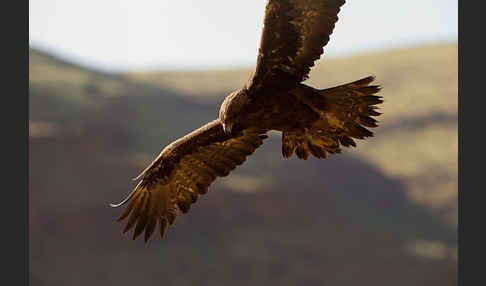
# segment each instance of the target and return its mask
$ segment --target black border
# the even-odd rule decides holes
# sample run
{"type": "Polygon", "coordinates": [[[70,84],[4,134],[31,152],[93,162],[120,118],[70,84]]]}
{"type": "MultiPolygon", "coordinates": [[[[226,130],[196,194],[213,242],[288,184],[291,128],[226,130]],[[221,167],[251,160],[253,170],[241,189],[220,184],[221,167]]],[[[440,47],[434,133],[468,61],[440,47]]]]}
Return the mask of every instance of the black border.
{"type": "Polygon", "coordinates": [[[1,21],[2,32],[2,72],[2,106],[1,119],[3,123],[2,138],[2,168],[1,173],[3,178],[2,191],[2,204],[0,210],[0,215],[2,219],[2,242],[3,248],[2,259],[4,263],[2,274],[2,284],[29,285],[29,242],[28,238],[29,230],[28,216],[29,212],[28,189],[28,140],[29,136],[28,123],[28,95],[29,79],[28,75],[29,65],[29,27],[29,1],[14,1],[9,3],[8,7],[4,5],[1,21]]]}
{"type": "Polygon", "coordinates": [[[458,259],[457,264],[458,285],[464,285],[463,266],[463,249],[461,245],[462,240],[463,226],[462,206],[463,200],[463,181],[462,179],[463,163],[462,145],[463,115],[462,109],[463,105],[463,83],[462,79],[463,73],[463,61],[462,54],[463,46],[462,37],[463,19],[463,2],[458,1],[458,6],[458,220],[457,235],[458,259]]]}
{"type": "Polygon", "coordinates": [[[458,192],[458,277],[459,285],[483,285],[485,280],[484,275],[484,246],[486,239],[483,229],[485,218],[485,200],[478,197],[484,195],[486,187],[484,182],[485,166],[481,163],[486,157],[484,153],[486,142],[484,138],[486,117],[484,100],[486,96],[484,89],[485,80],[484,63],[484,53],[486,46],[484,42],[484,10],[479,7],[465,6],[474,2],[458,0],[459,17],[458,70],[458,92],[459,96],[458,107],[459,116],[458,123],[458,157],[458,173],[459,177],[458,192]]]}

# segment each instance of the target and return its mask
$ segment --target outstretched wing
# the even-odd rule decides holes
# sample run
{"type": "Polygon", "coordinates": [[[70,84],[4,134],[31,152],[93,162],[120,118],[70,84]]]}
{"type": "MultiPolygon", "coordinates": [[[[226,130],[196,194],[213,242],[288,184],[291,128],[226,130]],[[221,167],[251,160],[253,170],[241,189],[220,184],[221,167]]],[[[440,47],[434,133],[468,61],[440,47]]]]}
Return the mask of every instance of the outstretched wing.
{"type": "Polygon", "coordinates": [[[135,226],[133,236],[135,240],[145,229],[145,242],[149,239],[154,231],[158,221],[160,225],[160,233],[163,238],[169,224],[173,224],[176,218],[178,209],[185,213],[189,211],[190,205],[196,202],[199,195],[207,193],[209,185],[218,177],[226,176],[239,165],[261,145],[266,137],[264,130],[254,129],[246,129],[230,136],[223,131],[222,125],[219,119],[211,122],[168,145],[160,154],[138,177],[144,177],[131,193],[120,204],[111,206],[117,207],[129,202],[126,209],[117,221],[129,219],[122,233],[127,232],[135,226]]]}
{"type": "Polygon", "coordinates": [[[323,48],[328,42],[331,34],[338,19],[337,15],[345,1],[341,0],[269,0],[266,7],[264,19],[264,24],[255,73],[250,80],[247,88],[254,94],[262,88],[267,87],[276,87],[280,89],[291,89],[295,85],[306,79],[311,68],[323,52],[323,48]]]}

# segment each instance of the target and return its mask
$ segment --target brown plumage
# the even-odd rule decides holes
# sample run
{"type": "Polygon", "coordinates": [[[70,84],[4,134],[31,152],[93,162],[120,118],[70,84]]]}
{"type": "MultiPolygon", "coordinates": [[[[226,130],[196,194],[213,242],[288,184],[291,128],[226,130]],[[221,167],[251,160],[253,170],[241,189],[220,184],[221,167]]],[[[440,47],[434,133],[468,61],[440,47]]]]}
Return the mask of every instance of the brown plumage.
{"type": "Polygon", "coordinates": [[[219,118],[177,140],[164,148],[158,157],[136,178],[143,178],[122,203],[112,206],[116,207],[129,203],[118,221],[128,219],[123,234],[134,228],[133,239],[145,231],[145,242],[152,236],[158,222],[162,238],[168,226],[174,224],[179,209],[186,214],[201,194],[206,194],[211,183],[218,177],[226,176],[239,165],[261,145],[269,130],[282,131],[282,156],[288,159],[295,153],[298,158],[306,160],[311,156],[325,159],[330,154],[341,153],[340,147],[356,146],[354,139],[363,139],[374,134],[365,127],[377,127],[377,121],[372,117],[380,115],[375,106],[382,102],[381,97],[375,95],[381,88],[369,84],[375,79],[370,76],[354,82],[323,90],[318,90],[301,83],[308,77],[310,69],[321,55],[337,20],[337,15],[344,0],[270,0],[267,4],[260,48],[255,72],[244,87],[227,96],[220,107],[219,118]]]}

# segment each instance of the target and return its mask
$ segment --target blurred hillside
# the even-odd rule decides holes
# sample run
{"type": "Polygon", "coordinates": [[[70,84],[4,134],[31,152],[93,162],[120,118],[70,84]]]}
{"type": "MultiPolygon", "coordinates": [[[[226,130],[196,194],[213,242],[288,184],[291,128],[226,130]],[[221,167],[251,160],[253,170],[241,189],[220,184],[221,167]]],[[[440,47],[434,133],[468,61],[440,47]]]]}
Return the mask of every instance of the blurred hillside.
{"type": "Polygon", "coordinates": [[[247,162],[227,177],[216,181],[209,193],[194,205],[188,215],[180,215],[164,241],[157,236],[147,245],[120,235],[122,226],[112,222],[122,210],[109,208],[107,203],[119,201],[133,186],[131,179],[154,158],[166,144],[216,117],[220,103],[228,92],[241,86],[249,77],[252,69],[197,72],[162,72],[119,74],[106,74],[76,66],[36,50],[29,50],[30,94],[29,100],[30,132],[30,260],[32,285],[130,285],[269,285],[323,285],[456,285],[457,156],[457,44],[444,44],[358,56],[344,59],[320,60],[311,73],[309,85],[322,88],[347,82],[373,73],[383,88],[384,102],[375,138],[326,160],[283,160],[280,153],[280,136],[273,134],[247,162]]]}

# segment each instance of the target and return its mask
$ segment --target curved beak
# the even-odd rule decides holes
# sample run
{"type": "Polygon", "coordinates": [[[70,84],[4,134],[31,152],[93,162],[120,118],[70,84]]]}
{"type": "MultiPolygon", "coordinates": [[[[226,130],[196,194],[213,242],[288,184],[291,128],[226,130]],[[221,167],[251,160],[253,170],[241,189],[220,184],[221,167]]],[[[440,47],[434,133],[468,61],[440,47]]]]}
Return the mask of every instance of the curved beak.
{"type": "Polygon", "coordinates": [[[229,135],[231,134],[232,125],[227,123],[225,123],[227,124],[223,123],[223,129],[226,134],[229,135]]]}

